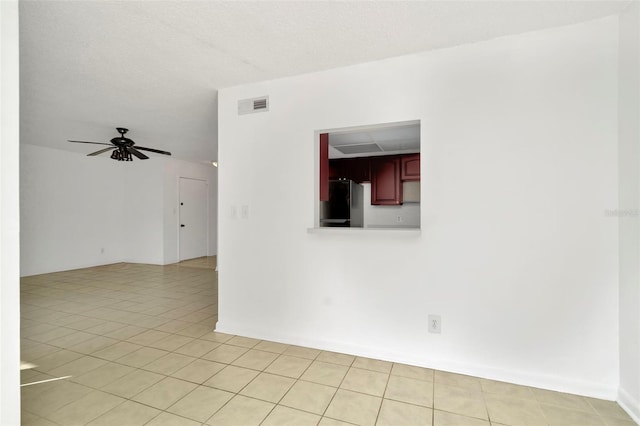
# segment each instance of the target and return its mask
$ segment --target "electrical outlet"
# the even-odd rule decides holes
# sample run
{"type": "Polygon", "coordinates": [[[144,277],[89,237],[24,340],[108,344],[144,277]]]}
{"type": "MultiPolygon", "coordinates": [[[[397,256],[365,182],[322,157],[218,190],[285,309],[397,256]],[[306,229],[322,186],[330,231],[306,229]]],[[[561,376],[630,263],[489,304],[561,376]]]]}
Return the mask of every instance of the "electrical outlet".
{"type": "Polygon", "coordinates": [[[428,328],[430,333],[437,333],[437,334],[441,333],[441,316],[439,315],[429,315],[428,318],[428,328]]]}
{"type": "Polygon", "coordinates": [[[249,215],[249,206],[247,205],[242,205],[241,208],[241,218],[244,219],[248,219],[249,215]]]}
{"type": "Polygon", "coordinates": [[[103,254],[104,254],[105,250],[104,248],[101,248],[100,253],[103,254]]]}
{"type": "Polygon", "coordinates": [[[237,207],[234,204],[232,207],[231,205],[230,213],[231,219],[237,219],[238,215],[237,207]]]}
{"type": "Polygon", "coordinates": [[[401,223],[402,221],[402,216],[398,215],[396,219],[397,221],[397,223],[401,223]]]}

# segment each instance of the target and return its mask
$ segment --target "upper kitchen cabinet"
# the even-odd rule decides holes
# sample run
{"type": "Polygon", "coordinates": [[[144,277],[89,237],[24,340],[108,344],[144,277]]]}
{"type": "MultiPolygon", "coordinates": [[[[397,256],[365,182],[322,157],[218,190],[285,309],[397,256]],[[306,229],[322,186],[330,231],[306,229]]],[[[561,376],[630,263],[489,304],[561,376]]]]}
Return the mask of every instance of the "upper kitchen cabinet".
{"type": "Polygon", "coordinates": [[[370,172],[370,161],[369,157],[358,157],[354,158],[331,159],[329,163],[330,171],[330,179],[349,179],[359,183],[371,181],[370,172]]]}
{"type": "Polygon", "coordinates": [[[420,154],[413,154],[411,155],[405,155],[401,157],[401,180],[406,181],[420,181],[420,154]]]}
{"type": "Polygon", "coordinates": [[[402,205],[401,163],[401,159],[398,157],[380,157],[371,159],[371,205],[402,205]]]}

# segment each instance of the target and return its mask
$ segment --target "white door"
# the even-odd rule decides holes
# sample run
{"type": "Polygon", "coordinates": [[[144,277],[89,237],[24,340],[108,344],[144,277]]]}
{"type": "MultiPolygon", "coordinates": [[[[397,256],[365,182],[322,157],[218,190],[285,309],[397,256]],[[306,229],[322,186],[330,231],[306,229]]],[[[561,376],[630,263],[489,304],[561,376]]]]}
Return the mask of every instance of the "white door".
{"type": "Polygon", "coordinates": [[[208,226],[207,227],[208,209],[208,190],[206,181],[186,178],[179,178],[179,260],[191,259],[206,256],[207,252],[208,226]]]}

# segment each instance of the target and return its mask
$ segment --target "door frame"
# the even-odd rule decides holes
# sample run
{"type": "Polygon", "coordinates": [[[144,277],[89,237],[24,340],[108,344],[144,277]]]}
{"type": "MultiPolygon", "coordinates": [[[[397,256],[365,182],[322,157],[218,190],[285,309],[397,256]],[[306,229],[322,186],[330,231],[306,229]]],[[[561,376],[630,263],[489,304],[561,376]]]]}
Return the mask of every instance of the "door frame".
{"type": "Polygon", "coordinates": [[[210,251],[210,195],[209,186],[210,184],[208,179],[197,178],[178,175],[177,178],[177,221],[176,225],[177,241],[177,263],[181,262],[180,240],[181,206],[181,202],[180,179],[186,179],[200,181],[205,183],[206,191],[206,252],[205,256],[208,256],[210,251]]]}

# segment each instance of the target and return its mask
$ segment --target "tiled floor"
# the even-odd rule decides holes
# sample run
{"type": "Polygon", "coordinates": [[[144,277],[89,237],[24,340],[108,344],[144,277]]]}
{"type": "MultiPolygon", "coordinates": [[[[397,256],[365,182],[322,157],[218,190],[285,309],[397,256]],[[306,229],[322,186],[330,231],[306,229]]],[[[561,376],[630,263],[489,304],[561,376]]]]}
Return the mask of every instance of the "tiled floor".
{"type": "Polygon", "coordinates": [[[22,383],[45,382],[22,386],[23,425],[159,426],[274,425],[434,425],[438,426],[539,425],[635,425],[623,410],[615,403],[513,385],[427,369],[213,332],[217,310],[217,287],[214,259],[208,258],[167,266],[121,264],[22,278],[22,359],[35,367],[22,371],[22,383]]]}

